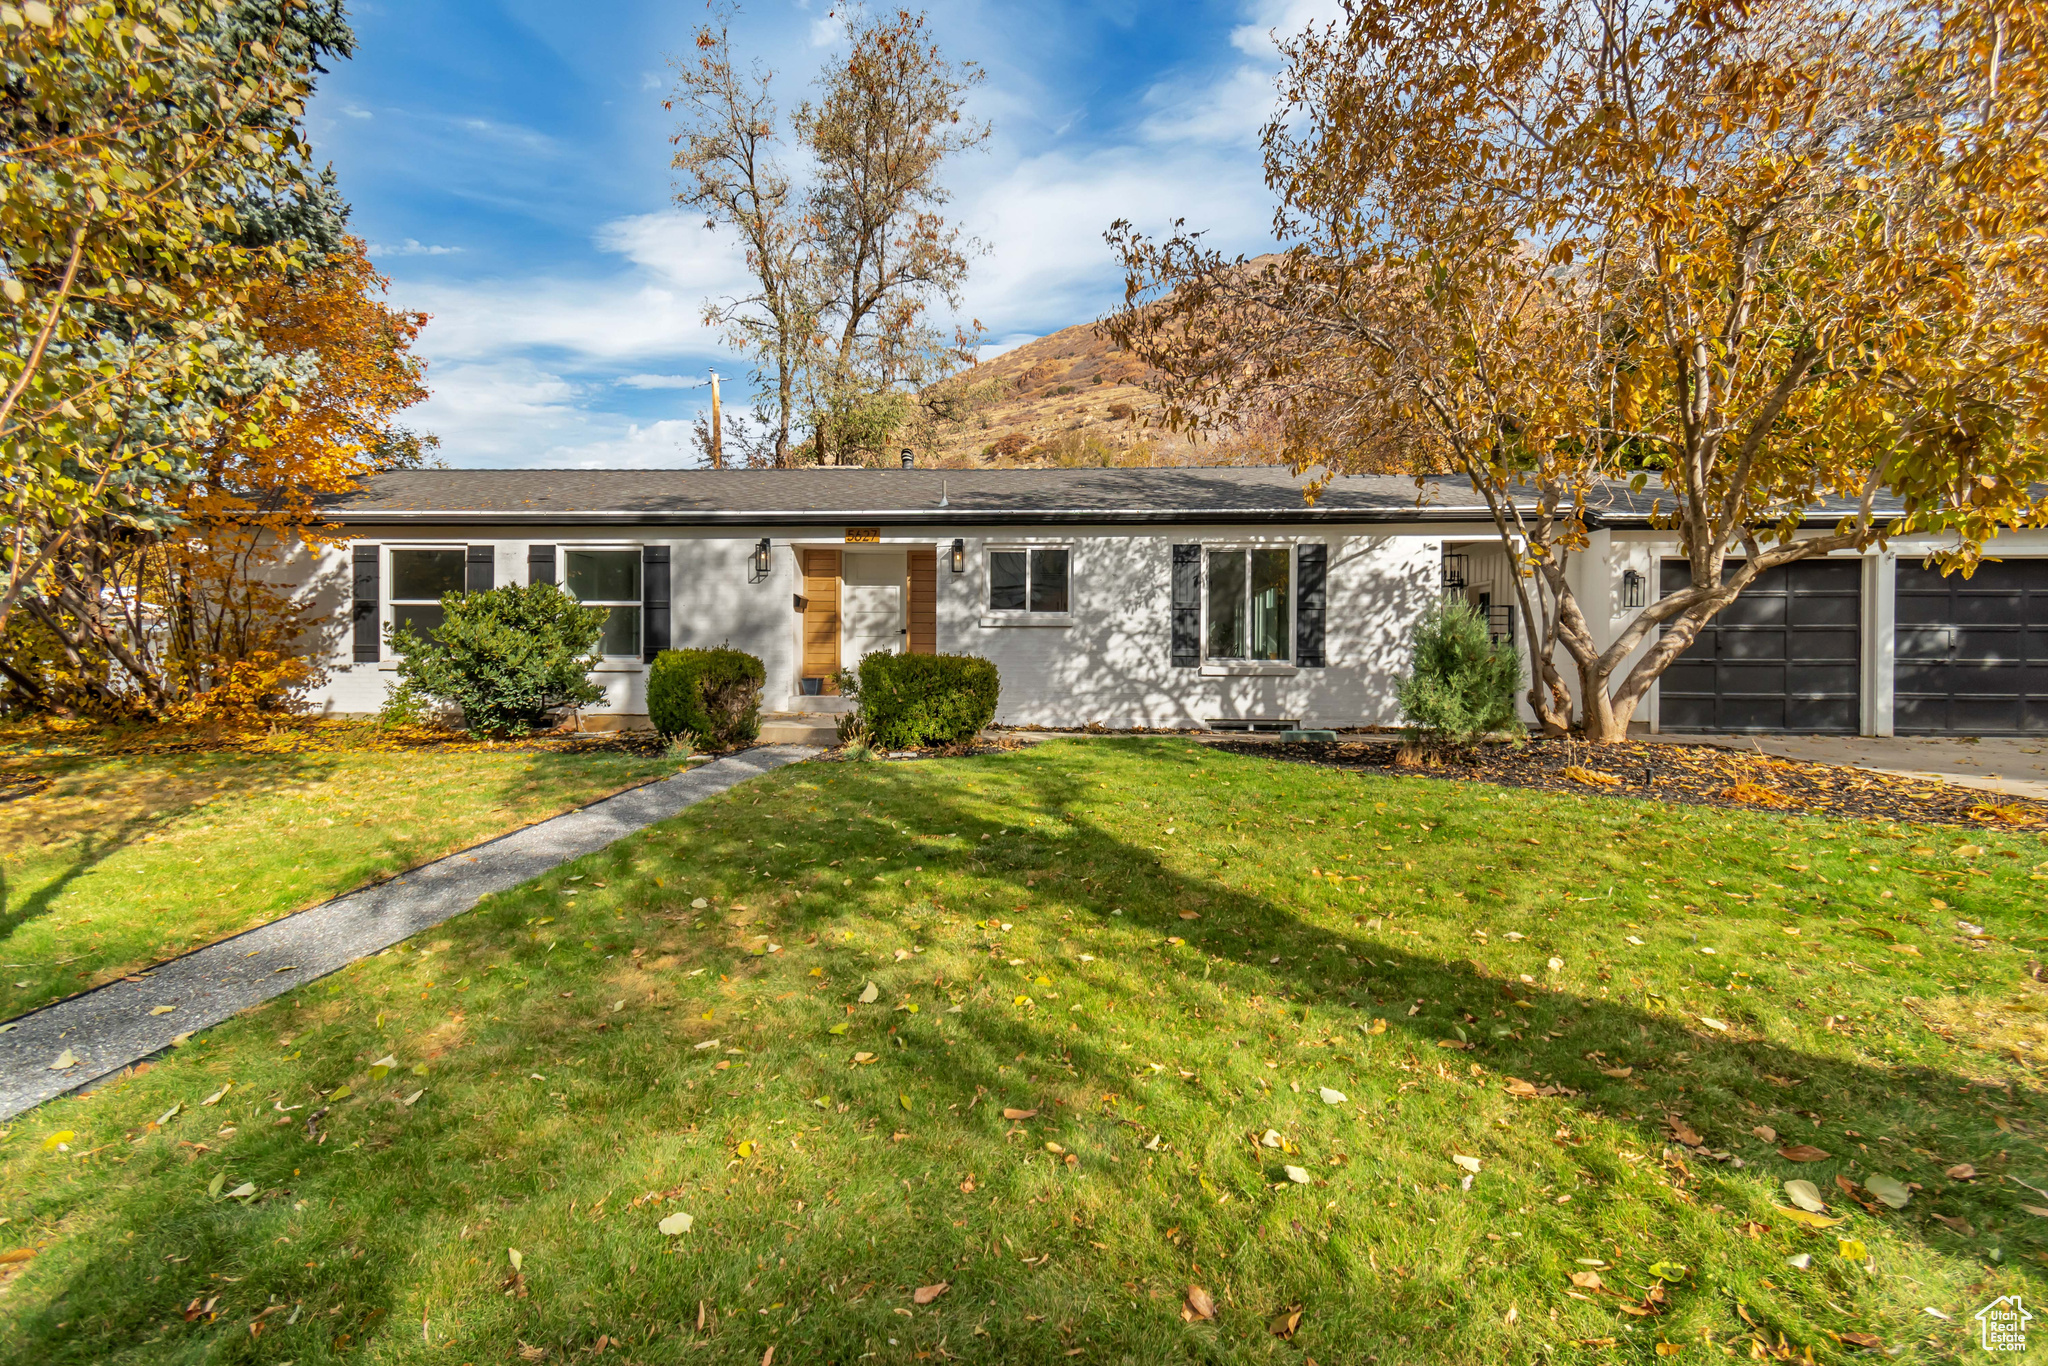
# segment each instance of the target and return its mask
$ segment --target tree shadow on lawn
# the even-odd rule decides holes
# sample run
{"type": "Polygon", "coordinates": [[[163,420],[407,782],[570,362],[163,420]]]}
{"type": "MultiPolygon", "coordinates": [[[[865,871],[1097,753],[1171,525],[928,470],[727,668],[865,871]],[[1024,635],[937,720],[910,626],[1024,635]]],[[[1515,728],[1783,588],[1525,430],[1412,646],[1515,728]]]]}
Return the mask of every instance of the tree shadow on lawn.
{"type": "MultiPolygon", "coordinates": [[[[905,945],[946,916],[1010,915],[1046,942],[1022,969],[975,950],[982,978],[835,950],[850,892],[816,887],[743,929],[789,941],[785,953],[758,958],[699,937],[673,969],[595,953],[568,967],[525,928],[540,912],[559,915],[562,939],[628,940],[597,907],[565,911],[555,891],[577,873],[609,883],[617,904],[680,912],[683,893],[654,888],[654,876],[760,907],[763,826],[744,803],[779,802],[806,769],[785,770],[492,902],[446,927],[467,970],[486,957],[533,988],[487,1007],[512,1017],[470,1023],[471,1045],[434,1063],[435,1106],[362,1099],[333,1115],[325,1150],[291,1124],[252,1126],[227,1165],[263,1191],[253,1208],[199,1198],[215,1161],[154,1146],[135,1160],[176,1171],[183,1199],[136,1181],[103,1224],[135,1235],[94,1249],[15,1331],[39,1361],[104,1360],[155,1335],[180,1354],[203,1332],[216,1360],[325,1359],[374,1336],[382,1353],[440,1358],[409,1321],[423,1295],[465,1352],[509,1353],[515,1341],[586,1350],[604,1333],[636,1360],[853,1359],[894,1335],[911,1351],[1051,1362],[1084,1342],[1091,1356],[1218,1360],[1274,1346],[1265,1319],[1295,1304],[1307,1310],[1298,1346],[1313,1354],[1394,1350],[1405,1337],[1447,1361],[1528,1358],[1544,1338],[1616,1336],[1612,1305],[1563,1301],[1572,1252],[1608,1253],[1610,1284],[1662,1257],[1692,1265],[1669,1314],[1625,1335],[1742,1335],[1733,1295],[1700,1293],[1728,1275],[1767,1340],[1819,1345],[1904,1300],[1837,1256],[1834,1233],[1866,1238],[1886,1265],[2007,1290],[2037,1287],[2035,1267],[1990,1268],[1929,1217],[1929,1206],[1997,1233],[2008,1258],[2042,1249],[1989,1179],[1917,1195],[1911,1206],[1810,1235],[1770,1207],[1784,1178],[1811,1178],[1841,1215],[1846,1129],[1895,1137],[1856,1161],[1903,1178],[1915,1144],[1957,1159],[2017,1146],[1997,1118],[2041,1119],[2030,1091],[1993,1107],[1967,1076],[1932,1067],[1879,1067],[1745,1035],[1719,1036],[1613,999],[1531,988],[1474,963],[1407,952],[1333,919],[1167,868],[1152,851],[1080,815],[1081,777],[1015,756],[958,765],[1027,765],[1031,804],[1058,822],[1010,859],[945,857],[943,870],[1004,896],[903,918],[905,945]],[[1839,1150],[1829,1162],[1758,1161],[1739,1172],[1687,1155],[1663,1164],[1665,1114],[1680,1113],[1715,1146],[1790,1111],[1822,1114],[1827,1128],[1783,1135],[1839,1150]],[[226,1277],[308,1313],[252,1339],[253,1301],[212,1327],[177,1323],[177,1306],[220,1293],[226,1277]],[[766,1088],[778,1079],[839,1166],[819,1171],[781,1148],[766,1088]],[[639,1008],[642,991],[678,1005],[689,966],[718,966],[734,989],[708,1020],[639,1008]],[[1555,1289],[1566,1324],[1503,1326],[1492,1299],[1555,1289]],[[1176,1057],[1118,1049],[1118,1026],[1185,1021],[1176,1057]],[[1225,1306],[1219,1328],[1183,1325],[1173,1311],[1188,1279],[1205,1281],[1225,1306]],[[1331,986],[1315,954],[1374,961],[1369,999],[1331,986]],[[1531,1003],[1522,1037],[1491,1038],[1491,1009],[1512,994],[1531,1003]],[[1444,1050],[1446,1001],[1476,1016],[1476,1050],[1444,1050]],[[653,1219],[676,1206],[695,1212],[699,1229],[677,1244],[652,1234],[653,1219]],[[526,1247],[525,1297],[504,1295],[506,1243],[526,1247]],[[943,1280],[956,1289],[906,1321],[907,1287],[943,1280]],[[724,1072],[695,1044],[720,1034],[750,1051],[724,1072]],[[673,1182],[683,1203],[624,1213],[629,1197],[673,1182]],[[1551,1099],[1505,1097],[1508,1075],[1569,1088],[1551,1099]],[[711,1354],[690,1352],[698,1302],[709,1305],[711,1354]],[[1486,1162],[1470,1192],[1459,1190],[1454,1150],[1486,1162]],[[1604,1077],[1594,1050],[1628,1054],[1632,1078],[1604,1077]],[[1299,1163],[1328,1185],[1294,1190],[1282,1163],[1299,1163]],[[842,1011],[866,979],[883,992],[877,1005],[842,1011]],[[1298,1156],[1256,1145],[1267,1127],[1290,1137],[1298,1156]],[[136,1248],[163,1282],[138,1295],[136,1248]],[[1482,1239],[1495,1228],[1528,1234],[1512,1252],[1482,1239]],[[1317,1099],[1320,1078],[1347,1092],[1341,1107],[1317,1099]],[[1087,1028],[1053,1001],[1079,993],[1087,1028]],[[1792,1251],[1814,1253],[1812,1273],[1784,1268],[1792,1251]],[[1040,1110],[1034,1121],[1004,1122],[1002,1107],[1040,1110]],[[1764,1272],[1788,1282],[1774,1295],[1754,1288],[1764,1272]],[[294,1188],[316,1213],[294,1224],[294,1188]],[[754,1313],[772,1300],[804,1317],[754,1313]]],[[[899,836],[896,823],[958,834],[969,849],[1016,822],[951,791],[947,769],[874,768],[852,825],[779,817],[789,860],[899,836]]],[[[383,1050],[366,1005],[304,1039],[309,1076],[329,1086],[383,1050]]],[[[882,910],[941,855],[913,845],[887,858],[882,910]]],[[[140,1078],[87,1103],[141,1114],[181,1094],[140,1078]]],[[[252,1051],[275,1020],[219,1030],[214,1043],[252,1051]]]]}

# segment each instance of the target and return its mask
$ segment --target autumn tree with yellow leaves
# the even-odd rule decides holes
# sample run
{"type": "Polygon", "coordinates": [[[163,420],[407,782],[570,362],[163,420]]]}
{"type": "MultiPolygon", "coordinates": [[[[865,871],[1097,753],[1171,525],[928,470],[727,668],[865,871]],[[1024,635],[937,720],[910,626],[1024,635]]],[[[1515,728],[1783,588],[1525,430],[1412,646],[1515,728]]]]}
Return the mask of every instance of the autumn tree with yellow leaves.
{"type": "Polygon", "coordinates": [[[1165,420],[1200,428],[1276,413],[1295,467],[1464,474],[1491,509],[1534,640],[1531,701],[1547,731],[1616,741],[1658,676],[1741,590],[1778,565],[1914,533],[1947,533],[1943,563],[1966,573],[1996,531],[2048,515],[2028,488],[2048,478],[2048,81],[2048,10],[2016,0],[1908,0],[1854,5],[1593,0],[1350,0],[1346,18],[1285,41],[1280,108],[1264,131],[1265,168],[1286,253],[1262,265],[1223,258],[1185,230],[1160,241],[1118,223],[1110,235],[1128,270],[1127,306],[1103,323],[1109,337],[1158,369],[1165,420]],[[1588,545],[1586,517],[1625,484],[1648,496],[1689,562],[1690,582],[1606,631],[1573,593],[1572,559],[1588,545]]]}

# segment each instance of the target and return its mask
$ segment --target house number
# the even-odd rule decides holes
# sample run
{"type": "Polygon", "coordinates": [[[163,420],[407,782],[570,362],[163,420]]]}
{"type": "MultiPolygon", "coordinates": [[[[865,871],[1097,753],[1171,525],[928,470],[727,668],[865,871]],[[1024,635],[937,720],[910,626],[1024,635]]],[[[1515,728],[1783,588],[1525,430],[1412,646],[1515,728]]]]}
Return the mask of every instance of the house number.
{"type": "Polygon", "coordinates": [[[879,542],[879,527],[848,527],[845,531],[845,543],[850,544],[870,544],[879,542]]]}

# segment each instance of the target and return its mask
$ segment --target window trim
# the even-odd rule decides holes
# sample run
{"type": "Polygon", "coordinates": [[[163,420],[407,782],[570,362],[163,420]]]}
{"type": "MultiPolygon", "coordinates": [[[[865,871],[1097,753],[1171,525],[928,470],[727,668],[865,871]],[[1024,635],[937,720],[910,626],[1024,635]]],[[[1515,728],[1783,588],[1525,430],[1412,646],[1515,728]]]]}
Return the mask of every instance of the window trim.
{"type": "Polygon", "coordinates": [[[981,577],[979,596],[982,610],[979,624],[984,627],[1015,627],[1068,628],[1076,624],[1073,610],[1077,573],[1077,543],[1069,539],[1013,540],[985,542],[981,548],[981,577]],[[994,609],[988,605],[992,586],[993,556],[997,553],[1023,553],[1027,556],[1026,603],[1030,602],[1029,585],[1029,555],[1031,551],[1062,550],[1068,554],[1067,588],[1068,610],[1061,612],[1036,612],[1028,609],[994,609]]]}
{"type": "Polygon", "coordinates": [[[611,607],[631,606],[638,615],[635,650],[630,654],[600,654],[593,672],[641,672],[646,667],[643,661],[646,629],[644,542],[607,541],[557,542],[555,548],[556,583],[562,593],[571,597],[581,605],[611,607]],[[633,557],[635,575],[640,587],[640,596],[631,600],[585,600],[575,597],[568,584],[567,557],[570,552],[606,551],[629,554],[633,557]]]}
{"type": "Polygon", "coordinates": [[[1202,645],[1198,676],[1215,677],[1246,676],[1292,676],[1301,671],[1296,661],[1299,576],[1299,550],[1303,542],[1295,538],[1280,542],[1241,539],[1198,542],[1202,548],[1199,638],[1202,645]],[[1208,654],[1210,586],[1212,582],[1211,554],[1217,551],[1251,552],[1255,550],[1285,550],[1288,556],[1287,607],[1289,628],[1283,633],[1286,652],[1284,659],[1262,660],[1219,658],[1208,654]]]}
{"type": "Polygon", "coordinates": [[[382,549],[379,619],[380,670],[395,671],[398,666],[397,656],[389,654],[388,645],[390,635],[396,624],[396,608],[403,606],[439,606],[439,599],[395,598],[396,574],[394,555],[405,552],[428,551],[450,551],[466,556],[468,543],[436,542],[416,542],[412,543],[386,543],[382,549]]]}

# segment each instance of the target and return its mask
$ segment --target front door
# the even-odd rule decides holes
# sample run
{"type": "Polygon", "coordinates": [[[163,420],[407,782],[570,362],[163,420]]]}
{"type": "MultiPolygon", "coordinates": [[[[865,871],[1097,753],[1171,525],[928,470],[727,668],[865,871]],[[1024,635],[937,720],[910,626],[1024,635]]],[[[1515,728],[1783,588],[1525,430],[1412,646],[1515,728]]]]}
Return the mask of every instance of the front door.
{"type": "Polygon", "coordinates": [[[904,550],[846,550],[843,554],[841,610],[843,637],[843,655],[846,667],[856,668],[863,657],[878,650],[897,654],[905,649],[905,592],[908,567],[904,550]]]}

